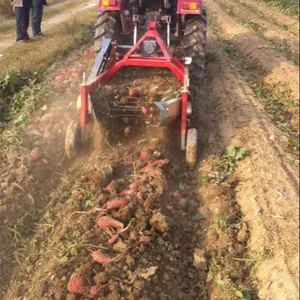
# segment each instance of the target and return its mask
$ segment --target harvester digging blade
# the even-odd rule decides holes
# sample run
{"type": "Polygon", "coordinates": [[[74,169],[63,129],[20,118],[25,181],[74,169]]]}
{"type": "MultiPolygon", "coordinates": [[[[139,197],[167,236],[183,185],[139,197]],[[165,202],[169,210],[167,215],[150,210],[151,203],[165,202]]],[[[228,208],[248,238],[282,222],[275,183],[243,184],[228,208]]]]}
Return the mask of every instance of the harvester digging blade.
{"type": "Polygon", "coordinates": [[[106,39],[108,38],[104,39],[102,43],[102,47],[101,51],[97,54],[96,60],[88,79],[88,82],[94,81],[98,74],[102,72],[104,68],[107,61],[107,59],[111,51],[112,47],[112,39],[106,39]]]}
{"type": "Polygon", "coordinates": [[[167,101],[161,102],[154,102],[155,105],[159,108],[160,112],[160,118],[158,127],[159,126],[164,126],[168,125],[174,121],[174,120],[180,116],[181,112],[181,98],[175,98],[167,101]]]}

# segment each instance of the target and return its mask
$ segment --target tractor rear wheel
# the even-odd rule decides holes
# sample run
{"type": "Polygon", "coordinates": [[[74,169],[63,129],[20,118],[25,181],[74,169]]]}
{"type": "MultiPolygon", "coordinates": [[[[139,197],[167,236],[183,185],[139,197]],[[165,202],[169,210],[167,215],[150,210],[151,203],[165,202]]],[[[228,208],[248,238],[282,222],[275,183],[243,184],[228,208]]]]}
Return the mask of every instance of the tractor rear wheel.
{"type": "Polygon", "coordinates": [[[185,55],[192,58],[191,73],[191,77],[195,79],[202,79],[204,76],[205,62],[206,46],[207,24],[206,16],[206,12],[204,9],[201,16],[190,16],[186,21],[184,27],[184,45],[185,55]]]}
{"type": "Polygon", "coordinates": [[[94,44],[95,52],[99,52],[100,51],[102,47],[102,43],[103,39],[108,38],[115,39],[118,30],[119,22],[119,15],[117,12],[105,11],[100,11],[97,17],[97,20],[95,25],[95,29],[94,44]]]}

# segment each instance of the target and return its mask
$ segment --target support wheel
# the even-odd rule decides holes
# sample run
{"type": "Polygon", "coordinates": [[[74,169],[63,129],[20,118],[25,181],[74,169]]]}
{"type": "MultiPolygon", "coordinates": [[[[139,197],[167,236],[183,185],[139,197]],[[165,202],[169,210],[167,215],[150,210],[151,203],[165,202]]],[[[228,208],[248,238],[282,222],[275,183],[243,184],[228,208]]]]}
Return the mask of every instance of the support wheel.
{"type": "Polygon", "coordinates": [[[69,159],[73,158],[78,155],[81,146],[80,135],[80,126],[78,122],[74,121],[72,121],[69,125],[66,132],[65,143],[65,151],[66,155],[69,159]]]}
{"type": "Polygon", "coordinates": [[[186,160],[187,164],[190,168],[194,168],[196,164],[197,160],[197,136],[198,138],[197,130],[193,128],[194,129],[189,129],[187,133],[187,137],[186,154],[186,160]]]}
{"type": "Polygon", "coordinates": [[[103,39],[108,38],[115,39],[116,37],[116,33],[117,33],[120,22],[118,21],[119,19],[119,14],[115,12],[105,11],[100,11],[97,17],[97,20],[95,26],[94,46],[95,52],[99,52],[100,51],[102,47],[102,43],[103,39]]]}
{"type": "Polygon", "coordinates": [[[192,79],[203,79],[204,75],[205,64],[206,44],[207,27],[206,12],[204,9],[201,16],[189,16],[185,23],[184,28],[184,44],[185,56],[192,57],[191,74],[192,79]]]}

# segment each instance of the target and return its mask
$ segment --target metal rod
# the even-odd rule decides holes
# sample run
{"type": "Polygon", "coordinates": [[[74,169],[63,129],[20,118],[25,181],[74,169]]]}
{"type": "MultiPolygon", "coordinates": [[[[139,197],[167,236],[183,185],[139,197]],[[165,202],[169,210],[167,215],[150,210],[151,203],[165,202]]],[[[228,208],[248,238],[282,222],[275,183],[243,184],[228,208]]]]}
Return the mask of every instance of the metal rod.
{"type": "Polygon", "coordinates": [[[167,46],[170,47],[170,28],[171,18],[169,15],[167,18],[167,46]]]}
{"type": "Polygon", "coordinates": [[[137,22],[135,22],[134,29],[134,45],[136,45],[137,41],[137,22]]]}
{"type": "Polygon", "coordinates": [[[122,49],[131,49],[132,47],[132,45],[117,45],[117,48],[122,49]]]}
{"type": "Polygon", "coordinates": [[[131,115],[110,115],[110,118],[120,118],[125,117],[130,118],[141,119],[145,119],[147,118],[143,116],[131,115]]]}

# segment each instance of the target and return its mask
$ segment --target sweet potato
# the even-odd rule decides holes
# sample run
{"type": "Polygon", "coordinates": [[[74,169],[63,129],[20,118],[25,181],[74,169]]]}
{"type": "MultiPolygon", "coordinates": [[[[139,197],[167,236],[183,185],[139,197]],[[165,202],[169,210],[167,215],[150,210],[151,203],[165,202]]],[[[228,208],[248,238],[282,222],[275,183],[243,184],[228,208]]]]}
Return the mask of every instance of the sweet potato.
{"type": "Polygon", "coordinates": [[[170,161],[167,159],[163,159],[159,160],[154,163],[155,165],[155,166],[159,167],[163,167],[169,164],[170,161]]]}
{"type": "Polygon", "coordinates": [[[112,193],[112,189],[111,185],[106,185],[108,186],[104,189],[111,194],[112,193]]]}
{"type": "Polygon", "coordinates": [[[81,274],[76,273],[72,275],[68,284],[67,288],[69,292],[74,294],[78,294],[82,293],[83,290],[85,285],[85,279],[83,275],[81,274]]]}
{"type": "Polygon", "coordinates": [[[90,291],[90,295],[94,297],[97,296],[98,296],[98,290],[97,286],[92,286],[94,287],[91,287],[90,291]]]}
{"type": "Polygon", "coordinates": [[[108,244],[111,245],[112,245],[116,242],[118,238],[118,234],[113,235],[108,241],[108,244]]]}
{"type": "Polygon", "coordinates": [[[135,231],[131,231],[129,234],[129,238],[132,242],[133,241],[136,239],[137,232],[135,231]]]}
{"type": "Polygon", "coordinates": [[[146,245],[150,243],[151,239],[150,237],[146,236],[141,236],[139,240],[139,243],[143,245],[146,245]]]}
{"type": "Polygon", "coordinates": [[[151,162],[147,164],[144,168],[145,170],[149,169],[153,169],[155,167],[155,163],[151,162]]]}
{"type": "Polygon", "coordinates": [[[110,217],[106,216],[98,218],[96,220],[97,225],[101,228],[118,228],[122,229],[124,228],[124,224],[110,217]]]}
{"type": "Polygon", "coordinates": [[[99,250],[97,250],[93,252],[92,256],[94,260],[98,263],[103,264],[109,262],[111,259],[111,257],[104,253],[99,250]]]}
{"type": "Polygon", "coordinates": [[[40,149],[38,147],[34,147],[36,148],[33,148],[29,154],[29,158],[31,162],[35,162],[39,160],[41,158],[40,149]]]}
{"type": "Polygon", "coordinates": [[[129,88],[129,96],[132,97],[138,97],[139,93],[137,89],[133,88],[129,88]]]}
{"type": "Polygon", "coordinates": [[[150,155],[148,151],[144,150],[145,151],[141,151],[140,156],[141,160],[144,161],[148,160],[150,155]]]}
{"type": "Polygon", "coordinates": [[[145,115],[149,114],[148,113],[148,109],[146,107],[142,107],[142,113],[145,115]]]}
{"type": "Polygon", "coordinates": [[[124,198],[117,198],[111,201],[107,202],[107,209],[111,210],[112,209],[118,209],[124,207],[129,203],[128,199],[124,198]]]}
{"type": "Polygon", "coordinates": [[[175,200],[179,202],[182,198],[181,193],[180,195],[179,191],[175,191],[173,194],[173,196],[175,199],[175,200]]]}
{"type": "Polygon", "coordinates": [[[131,192],[133,193],[137,192],[138,188],[138,184],[135,182],[132,183],[132,185],[131,183],[129,187],[131,192]]]}
{"type": "Polygon", "coordinates": [[[177,201],[180,206],[185,207],[187,203],[186,204],[186,199],[183,198],[179,192],[180,191],[175,191],[173,194],[174,199],[177,201]]]}
{"type": "Polygon", "coordinates": [[[115,194],[117,190],[117,185],[118,185],[116,181],[114,180],[113,180],[107,185],[108,186],[104,189],[111,194],[115,194]]]}
{"type": "Polygon", "coordinates": [[[143,194],[140,192],[137,193],[137,197],[139,200],[143,200],[143,194]]]}

